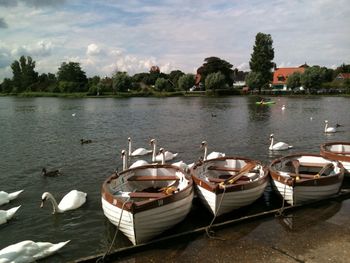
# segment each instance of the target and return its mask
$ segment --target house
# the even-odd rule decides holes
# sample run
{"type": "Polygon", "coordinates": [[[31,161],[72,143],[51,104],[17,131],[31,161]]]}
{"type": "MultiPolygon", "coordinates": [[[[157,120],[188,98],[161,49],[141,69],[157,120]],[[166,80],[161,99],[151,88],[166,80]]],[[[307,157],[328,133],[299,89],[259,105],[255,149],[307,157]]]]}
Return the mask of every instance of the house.
{"type": "Polygon", "coordinates": [[[293,67],[279,68],[275,68],[273,75],[272,87],[276,89],[282,89],[286,90],[287,88],[287,82],[288,76],[296,72],[304,73],[306,67],[307,68],[308,66],[305,62],[305,64],[298,67],[293,67]]]}
{"type": "Polygon", "coordinates": [[[350,81],[350,73],[340,73],[336,76],[335,80],[339,81],[343,81],[349,79],[350,81]]]}

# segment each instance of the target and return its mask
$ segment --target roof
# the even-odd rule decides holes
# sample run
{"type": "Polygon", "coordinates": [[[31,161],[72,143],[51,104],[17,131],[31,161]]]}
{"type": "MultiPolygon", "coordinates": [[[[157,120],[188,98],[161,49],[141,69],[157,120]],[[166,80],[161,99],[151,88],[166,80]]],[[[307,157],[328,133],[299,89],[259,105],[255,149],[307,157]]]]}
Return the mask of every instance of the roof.
{"type": "Polygon", "coordinates": [[[290,67],[286,68],[276,68],[273,75],[273,80],[272,84],[276,85],[277,84],[285,84],[287,80],[288,76],[296,72],[304,73],[305,69],[304,67],[290,67]]]}
{"type": "Polygon", "coordinates": [[[336,78],[337,79],[350,79],[350,73],[339,73],[336,78]]]}

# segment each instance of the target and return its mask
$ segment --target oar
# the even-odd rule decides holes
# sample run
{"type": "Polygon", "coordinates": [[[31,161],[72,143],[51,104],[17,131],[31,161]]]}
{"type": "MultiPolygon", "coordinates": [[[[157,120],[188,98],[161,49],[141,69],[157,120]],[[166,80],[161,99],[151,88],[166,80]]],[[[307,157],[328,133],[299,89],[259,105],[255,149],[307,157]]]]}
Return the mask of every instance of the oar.
{"type": "Polygon", "coordinates": [[[230,177],[223,182],[219,183],[221,184],[219,185],[232,184],[235,182],[245,174],[250,171],[250,170],[256,166],[256,163],[252,162],[248,162],[238,173],[230,177]]]}
{"type": "Polygon", "coordinates": [[[292,160],[292,163],[295,169],[296,179],[296,180],[300,180],[299,171],[300,164],[298,160],[294,159],[296,160],[292,160]]]}
{"type": "Polygon", "coordinates": [[[325,171],[331,167],[333,167],[333,163],[327,163],[327,164],[323,166],[321,170],[313,177],[315,178],[319,178],[325,171]]]}

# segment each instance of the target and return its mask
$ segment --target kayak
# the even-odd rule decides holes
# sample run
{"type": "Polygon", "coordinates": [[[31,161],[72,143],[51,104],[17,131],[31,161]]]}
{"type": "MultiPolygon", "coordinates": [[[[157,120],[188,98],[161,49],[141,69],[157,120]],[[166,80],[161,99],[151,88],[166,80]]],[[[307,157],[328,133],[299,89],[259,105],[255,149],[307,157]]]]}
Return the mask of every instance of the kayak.
{"type": "Polygon", "coordinates": [[[275,101],[265,101],[263,102],[259,101],[255,103],[258,105],[268,105],[275,104],[275,101]]]}

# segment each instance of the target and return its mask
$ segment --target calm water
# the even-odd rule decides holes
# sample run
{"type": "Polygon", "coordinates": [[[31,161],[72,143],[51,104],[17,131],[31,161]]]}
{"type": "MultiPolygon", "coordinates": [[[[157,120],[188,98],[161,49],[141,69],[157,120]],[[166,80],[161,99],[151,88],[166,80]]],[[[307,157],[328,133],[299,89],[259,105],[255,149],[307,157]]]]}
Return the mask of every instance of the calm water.
{"type": "MultiPolygon", "coordinates": [[[[101,183],[117,168],[121,168],[120,150],[127,148],[127,138],[132,136],[134,148],[149,147],[148,143],[151,138],[156,138],[160,147],[179,153],[178,159],[190,163],[198,159],[202,152],[199,147],[202,140],[207,140],[209,151],[220,151],[230,155],[237,155],[258,159],[267,164],[281,155],[269,153],[269,135],[274,132],[276,141],[283,141],[295,146],[292,150],[282,153],[307,152],[318,153],[320,144],[329,141],[350,140],[350,98],[332,97],[292,98],[274,98],[277,104],[270,106],[255,105],[255,99],[246,97],[212,98],[144,98],[118,99],[80,99],[0,97],[0,190],[8,192],[25,189],[19,198],[0,209],[8,209],[14,206],[22,205],[15,218],[7,224],[0,226],[0,248],[25,240],[57,242],[67,240],[72,241],[59,253],[43,262],[64,262],[97,253],[105,252],[114,234],[115,229],[105,218],[102,212],[100,198],[101,183]],[[43,191],[49,191],[59,200],[72,189],[77,189],[88,193],[88,201],[82,208],[62,214],[51,215],[51,207],[48,203],[43,210],[39,208],[43,191]],[[328,135],[323,133],[326,118],[334,126],[337,122],[343,125],[336,134],[328,135]],[[56,178],[41,178],[41,170],[44,166],[49,170],[60,169],[64,175],[56,178]],[[91,139],[94,143],[81,145],[80,138],[91,139]],[[281,110],[282,104],[286,104],[286,110],[281,110]]],[[[124,236],[118,235],[117,246],[127,246],[131,244],[124,236]]]]}

